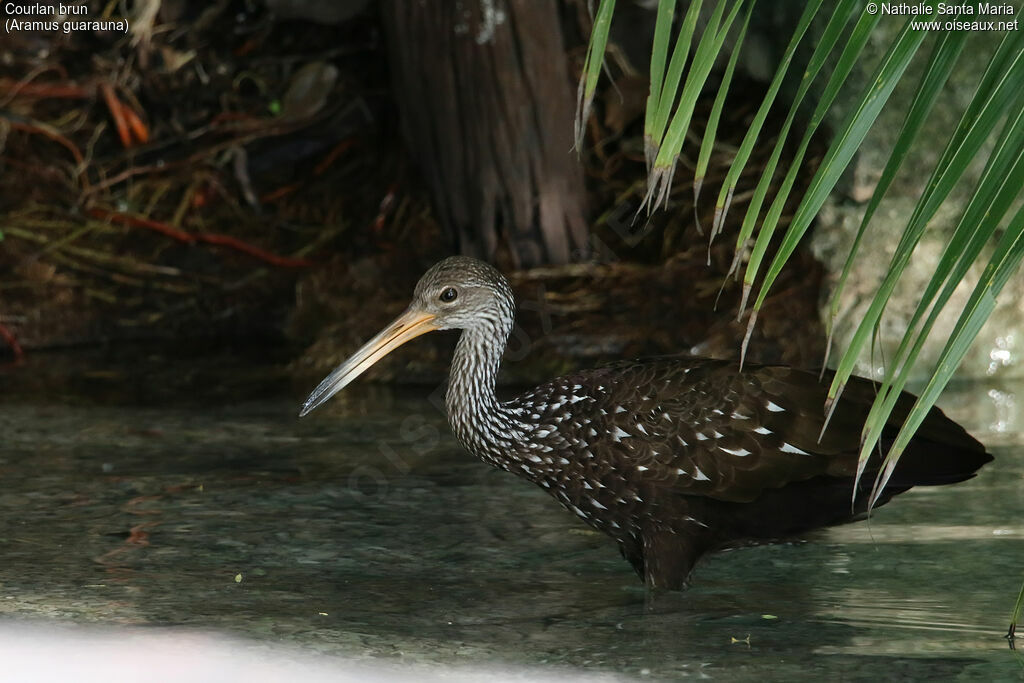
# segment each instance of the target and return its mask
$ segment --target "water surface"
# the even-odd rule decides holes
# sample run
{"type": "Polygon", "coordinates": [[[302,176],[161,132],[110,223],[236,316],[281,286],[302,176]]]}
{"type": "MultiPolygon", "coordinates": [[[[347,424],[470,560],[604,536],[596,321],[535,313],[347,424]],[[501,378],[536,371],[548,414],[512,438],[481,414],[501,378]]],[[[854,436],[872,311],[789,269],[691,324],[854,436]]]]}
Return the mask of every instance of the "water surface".
{"type": "Polygon", "coordinates": [[[1024,386],[977,383],[955,387],[940,402],[997,456],[969,483],[906,493],[862,523],[821,532],[805,543],[747,548],[713,556],[698,567],[688,592],[648,595],[610,541],[584,527],[538,488],[476,461],[462,451],[448,431],[434,386],[394,390],[358,383],[308,418],[297,420],[297,408],[318,377],[295,381],[273,362],[227,357],[107,354],[64,356],[34,354],[27,365],[0,374],[0,625],[18,621],[198,628],[354,658],[451,666],[497,662],[511,667],[556,665],[639,678],[697,677],[721,680],[892,679],[1018,680],[1024,667],[1003,638],[1024,570],[1024,463],[1015,398],[1024,386]]]}

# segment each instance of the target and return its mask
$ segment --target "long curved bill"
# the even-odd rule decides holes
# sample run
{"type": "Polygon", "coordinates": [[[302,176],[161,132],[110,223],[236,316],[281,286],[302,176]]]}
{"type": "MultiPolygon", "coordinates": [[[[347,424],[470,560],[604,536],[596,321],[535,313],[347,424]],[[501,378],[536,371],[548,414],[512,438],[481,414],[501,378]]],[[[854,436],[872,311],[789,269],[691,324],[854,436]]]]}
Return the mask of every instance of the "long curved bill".
{"type": "Polygon", "coordinates": [[[435,315],[409,309],[390,324],[334,370],[320,383],[303,404],[299,417],[303,417],[322,404],[354,380],[383,357],[406,342],[427,332],[439,329],[434,323],[435,315]]]}

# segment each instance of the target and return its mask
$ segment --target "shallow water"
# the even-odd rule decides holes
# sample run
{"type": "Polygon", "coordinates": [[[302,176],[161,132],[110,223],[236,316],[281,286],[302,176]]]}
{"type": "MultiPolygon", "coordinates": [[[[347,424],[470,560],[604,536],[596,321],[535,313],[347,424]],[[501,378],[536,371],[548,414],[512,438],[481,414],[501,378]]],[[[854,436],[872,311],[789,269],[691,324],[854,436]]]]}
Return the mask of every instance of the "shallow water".
{"type": "Polygon", "coordinates": [[[451,437],[431,386],[395,391],[358,382],[309,418],[296,419],[297,408],[317,378],[290,379],[279,366],[236,358],[35,354],[26,365],[0,374],[0,626],[21,619],[97,624],[194,627],[360,659],[455,665],[496,662],[506,666],[560,665],[633,677],[696,677],[722,680],[1021,679],[1024,665],[1003,639],[1024,571],[1024,465],[1021,424],[1013,398],[1024,393],[1024,385],[969,384],[955,387],[939,402],[997,455],[976,479],[961,485],[911,491],[875,513],[871,521],[819,533],[806,543],[748,548],[712,556],[698,567],[691,590],[647,595],[612,543],[585,528],[539,489],[468,457],[451,437]]]}

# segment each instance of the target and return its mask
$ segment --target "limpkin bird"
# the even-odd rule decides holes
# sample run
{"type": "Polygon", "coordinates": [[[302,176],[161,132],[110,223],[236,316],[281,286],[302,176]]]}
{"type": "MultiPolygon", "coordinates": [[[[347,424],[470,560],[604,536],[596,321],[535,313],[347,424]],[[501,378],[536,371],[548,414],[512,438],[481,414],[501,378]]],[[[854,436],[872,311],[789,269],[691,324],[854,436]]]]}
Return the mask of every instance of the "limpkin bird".
{"type": "MultiPolygon", "coordinates": [[[[853,377],[827,430],[822,434],[825,387],[814,373],[773,365],[739,367],[736,362],[694,358],[666,358],[621,362],[560,377],[503,403],[496,398],[494,385],[505,346],[513,327],[515,304],[509,283],[494,267],[469,257],[451,257],[436,264],[418,281],[410,308],[326,377],[304,403],[300,415],[307,415],[397,346],[431,330],[460,329],[445,402],[453,432],[468,451],[492,465],[534,482],[592,527],[611,536],[642,579],[651,587],[683,588],[697,559],[709,551],[743,543],[776,541],[819,527],[851,521],[866,512],[867,489],[851,504],[861,430],[876,389],[870,380],[853,377]]],[[[913,486],[949,484],[967,479],[992,458],[980,443],[934,407],[907,448],[880,499],[880,504],[913,486]]],[[[882,438],[882,451],[889,447],[914,398],[904,393],[882,438]]],[[[877,459],[868,463],[863,480],[870,481],[880,465],[877,459]]]]}

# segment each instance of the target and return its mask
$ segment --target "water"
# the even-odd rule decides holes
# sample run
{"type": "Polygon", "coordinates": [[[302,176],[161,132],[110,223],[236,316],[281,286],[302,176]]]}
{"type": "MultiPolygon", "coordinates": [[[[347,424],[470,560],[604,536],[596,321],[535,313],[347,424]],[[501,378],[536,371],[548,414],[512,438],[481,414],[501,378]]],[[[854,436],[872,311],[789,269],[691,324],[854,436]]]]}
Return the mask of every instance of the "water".
{"type": "Polygon", "coordinates": [[[297,408],[318,377],[293,381],[276,365],[251,359],[35,355],[22,367],[0,374],[0,625],[62,623],[200,628],[369,662],[395,661],[443,666],[496,663],[509,668],[558,665],[633,678],[706,678],[718,680],[835,680],[904,679],[1021,680],[1024,665],[1003,639],[1024,570],[1024,460],[1020,457],[1021,429],[1013,399],[1024,386],[973,384],[956,387],[940,402],[997,456],[968,484],[905,493],[865,523],[820,532],[807,543],[747,548],[713,556],[698,567],[690,591],[647,595],[610,540],[587,530],[539,489],[470,458],[454,443],[430,387],[393,391],[359,382],[309,418],[296,420],[297,408]]]}

